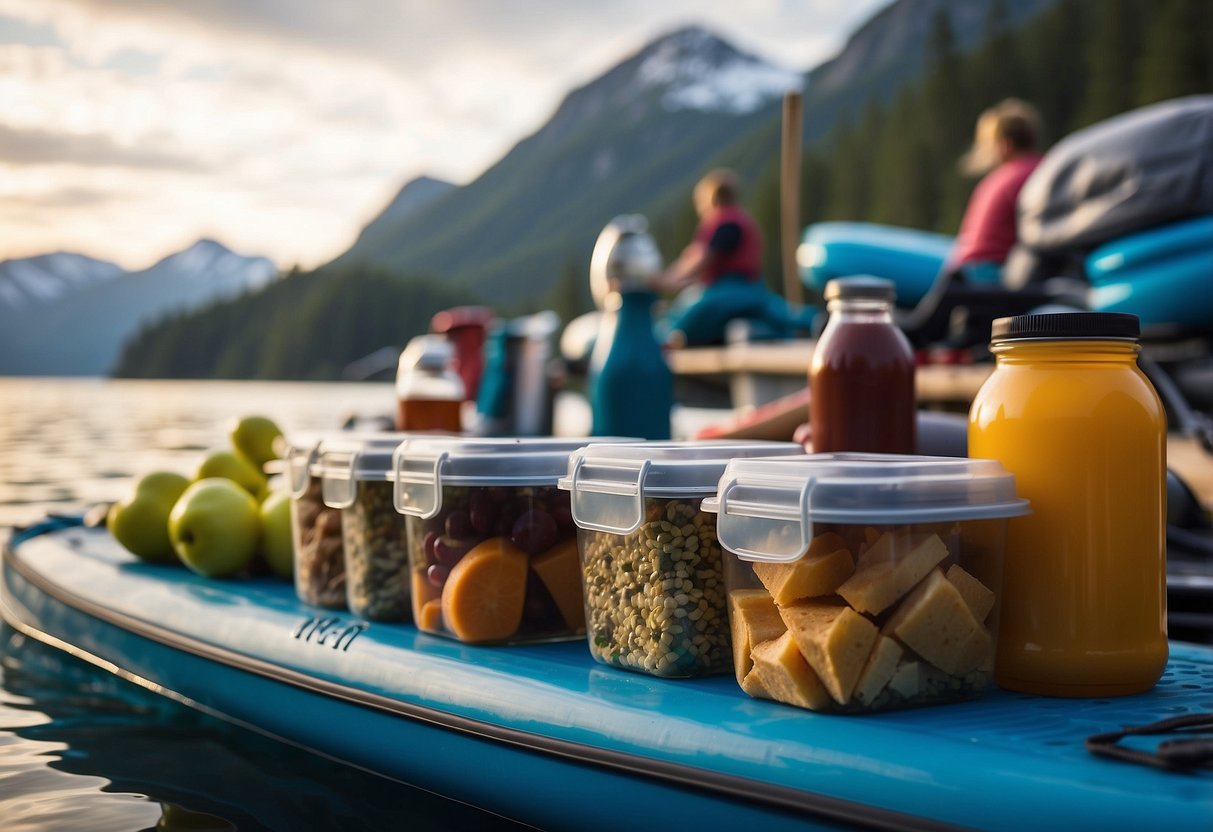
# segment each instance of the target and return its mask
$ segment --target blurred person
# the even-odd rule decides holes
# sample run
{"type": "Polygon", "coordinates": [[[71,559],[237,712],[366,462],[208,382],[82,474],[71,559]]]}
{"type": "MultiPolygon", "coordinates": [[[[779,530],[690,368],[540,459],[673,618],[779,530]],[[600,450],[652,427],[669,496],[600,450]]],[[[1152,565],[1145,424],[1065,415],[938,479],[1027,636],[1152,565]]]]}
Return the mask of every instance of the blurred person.
{"type": "Polygon", "coordinates": [[[1041,161],[1040,144],[1041,121],[1035,108],[1020,99],[1009,98],[983,112],[977,122],[973,146],[960,160],[961,171],[972,176],[985,174],[973,191],[963,217],[957,237],[944,269],[974,282],[998,282],[1001,268],[1017,239],[1017,199],[1023,185],[1041,161]]]}
{"type": "Polygon", "coordinates": [[[789,337],[802,322],[781,297],[769,291],[762,280],[762,236],[757,224],[740,205],[740,187],[738,175],[730,169],[718,168],[708,172],[694,187],[692,197],[699,223],[693,239],[674,262],[653,281],[653,290],[671,294],[686,290],[673,304],[665,324],[667,342],[678,347],[723,343],[726,323],[734,318],[745,318],[762,323],[766,336],[789,337]]]}

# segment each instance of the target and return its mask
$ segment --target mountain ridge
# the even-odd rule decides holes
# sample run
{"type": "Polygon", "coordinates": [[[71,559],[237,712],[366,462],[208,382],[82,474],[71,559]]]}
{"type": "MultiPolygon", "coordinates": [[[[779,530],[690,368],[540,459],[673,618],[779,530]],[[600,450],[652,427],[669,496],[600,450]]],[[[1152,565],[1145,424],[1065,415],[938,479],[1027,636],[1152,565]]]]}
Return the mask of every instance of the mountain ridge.
{"type": "MultiPolygon", "coordinates": [[[[345,267],[355,263],[386,268],[401,274],[436,277],[481,293],[487,303],[507,304],[513,296],[545,297],[569,269],[584,269],[596,235],[616,213],[644,213],[657,223],[679,216],[678,227],[691,223],[689,192],[695,181],[710,167],[732,165],[751,183],[767,174],[780,149],[780,100],[787,89],[803,89],[806,145],[842,121],[856,116],[867,99],[886,100],[921,74],[926,63],[936,15],[946,15],[959,49],[973,46],[987,34],[988,16],[1003,0],[895,0],[858,27],[834,57],[806,71],[788,70],[739,49],[705,26],[685,26],[668,32],[625,57],[595,79],[569,91],[545,124],[521,139],[481,175],[399,222],[375,217],[376,235],[365,235],[323,268],[345,267]],[[729,67],[746,69],[754,97],[743,107],[731,107],[723,82],[711,90],[699,80],[730,78],[729,67]]],[[[1023,21],[1057,0],[1027,0],[1002,10],[1011,26],[1023,21]]]]}
{"type": "Polygon", "coordinates": [[[16,309],[33,307],[52,302],[65,294],[86,285],[111,279],[125,272],[117,264],[77,252],[57,251],[48,253],[0,261],[0,309],[16,309]]]}
{"type": "Polygon", "coordinates": [[[496,163],[474,180],[392,227],[393,233],[357,243],[329,264],[333,268],[364,261],[409,274],[438,275],[458,285],[473,286],[491,302],[501,302],[523,290],[530,295],[551,290],[563,265],[586,259],[597,233],[616,214],[650,208],[653,200],[699,173],[720,149],[751,129],[756,119],[773,118],[784,88],[801,83],[800,73],[784,70],[727,44],[703,26],[681,27],[634,52],[598,78],[568,92],[545,125],[519,141],[496,163]],[[765,78],[764,86],[740,106],[725,94],[730,70],[765,78]],[[705,53],[720,71],[717,86],[688,83],[707,75],[705,53]],[[688,60],[700,60],[697,71],[684,71],[688,60]],[[592,205],[581,196],[593,192],[592,205]]]}
{"type": "Polygon", "coordinates": [[[140,328],[171,314],[181,314],[267,285],[277,273],[276,265],[266,257],[240,255],[214,240],[203,239],[180,251],[171,253],[144,269],[116,273],[103,280],[83,284],[33,308],[0,307],[0,375],[101,375],[110,372],[124,341],[140,328]]]}

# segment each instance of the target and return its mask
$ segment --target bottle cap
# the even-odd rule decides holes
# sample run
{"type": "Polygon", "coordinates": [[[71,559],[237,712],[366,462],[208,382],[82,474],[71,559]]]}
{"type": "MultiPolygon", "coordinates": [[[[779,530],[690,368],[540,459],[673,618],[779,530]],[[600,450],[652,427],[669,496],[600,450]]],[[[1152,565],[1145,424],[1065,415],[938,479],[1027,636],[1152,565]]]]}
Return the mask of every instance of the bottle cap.
{"type": "Polygon", "coordinates": [[[992,324],[991,341],[1041,339],[1110,340],[1137,340],[1140,336],[1140,324],[1138,316],[1127,313],[1096,312],[1075,312],[1069,313],[1029,314],[996,319],[992,324]]]}
{"type": "Polygon", "coordinates": [[[831,279],[826,285],[824,291],[824,298],[828,301],[836,299],[862,299],[881,300],[891,302],[896,298],[896,288],[893,281],[873,276],[862,275],[831,279]]]}
{"type": "Polygon", "coordinates": [[[402,352],[399,361],[399,372],[403,373],[413,369],[440,370],[448,367],[454,356],[453,346],[445,337],[437,335],[421,335],[413,338],[402,352]]]}

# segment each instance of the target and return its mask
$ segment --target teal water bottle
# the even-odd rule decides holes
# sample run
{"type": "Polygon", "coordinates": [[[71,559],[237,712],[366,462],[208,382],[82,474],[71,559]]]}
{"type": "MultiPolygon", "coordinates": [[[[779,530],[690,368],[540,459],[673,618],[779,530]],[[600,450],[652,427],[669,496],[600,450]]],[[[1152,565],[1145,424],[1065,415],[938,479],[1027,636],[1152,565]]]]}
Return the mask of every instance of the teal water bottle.
{"type": "Polygon", "coordinates": [[[673,377],[654,331],[652,309],[656,296],[649,287],[651,279],[661,270],[661,256],[647,229],[647,222],[639,214],[616,217],[598,237],[591,263],[591,282],[595,297],[602,297],[603,318],[589,366],[589,396],[592,413],[592,434],[600,436],[629,436],[647,439],[670,439],[673,401],[673,377]]]}

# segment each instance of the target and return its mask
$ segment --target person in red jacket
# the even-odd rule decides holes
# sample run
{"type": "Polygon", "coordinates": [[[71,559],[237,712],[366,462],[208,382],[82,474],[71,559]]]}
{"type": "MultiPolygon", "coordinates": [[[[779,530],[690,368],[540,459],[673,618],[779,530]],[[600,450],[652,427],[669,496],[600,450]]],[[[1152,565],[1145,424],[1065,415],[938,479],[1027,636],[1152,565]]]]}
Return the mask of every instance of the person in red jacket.
{"type": "Polygon", "coordinates": [[[700,222],[692,242],[658,280],[655,288],[663,291],[676,292],[696,282],[710,285],[726,277],[753,283],[761,279],[762,239],[757,225],[738,203],[739,185],[736,174],[727,169],[716,169],[704,176],[693,189],[693,201],[700,222]]]}
{"type": "Polygon", "coordinates": [[[1017,240],[1017,199],[1024,184],[1041,160],[1039,149],[1040,118],[1032,106],[1018,99],[1007,99],[982,113],[978,121],[974,145],[961,162],[962,170],[972,175],[986,173],[972,193],[945,270],[955,271],[976,282],[997,281],[1000,268],[1017,240]]]}
{"type": "Polygon", "coordinates": [[[732,319],[745,318],[758,323],[767,337],[786,337],[792,335],[798,326],[809,326],[810,318],[792,311],[781,297],[769,291],[762,280],[762,239],[760,229],[739,203],[740,190],[738,176],[728,168],[710,170],[693,189],[693,202],[700,221],[694,237],[676,260],[653,283],[653,290],[671,294],[696,285],[703,291],[689,301],[685,296],[676,300],[665,323],[666,339],[671,345],[692,346],[723,342],[725,326],[732,319]]]}

